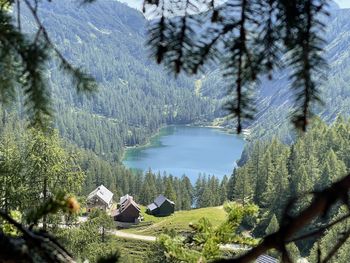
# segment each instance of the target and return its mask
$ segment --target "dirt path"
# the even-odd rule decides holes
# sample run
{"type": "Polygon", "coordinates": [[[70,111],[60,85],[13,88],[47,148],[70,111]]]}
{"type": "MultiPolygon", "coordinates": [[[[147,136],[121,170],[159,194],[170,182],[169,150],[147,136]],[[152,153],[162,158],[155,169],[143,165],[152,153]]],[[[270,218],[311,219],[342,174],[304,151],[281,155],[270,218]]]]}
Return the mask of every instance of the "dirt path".
{"type": "Polygon", "coordinates": [[[156,241],[156,237],[154,236],[148,236],[135,234],[129,233],[124,232],[116,230],[114,230],[110,232],[110,233],[118,237],[127,238],[135,239],[139,240],[155,242],[156,241]]]}
{"type": "MultiPolygon", "coordinates": [[[[128,233],[116,230],[112,230],[114,231],[110,231],[110,233],[118,237],[125,238],[137,239],[138,240],[154,242],[156,241],[156,237],[154,236],[149,236],[136,234],[128,233]]],[[[220,245],[220,249],[223,250],[234,250],[232,251],[241,250],[249,250],[250,248],[246,246],[244,246],[237,244],[227,244],[223,245],[220,245]]]]}

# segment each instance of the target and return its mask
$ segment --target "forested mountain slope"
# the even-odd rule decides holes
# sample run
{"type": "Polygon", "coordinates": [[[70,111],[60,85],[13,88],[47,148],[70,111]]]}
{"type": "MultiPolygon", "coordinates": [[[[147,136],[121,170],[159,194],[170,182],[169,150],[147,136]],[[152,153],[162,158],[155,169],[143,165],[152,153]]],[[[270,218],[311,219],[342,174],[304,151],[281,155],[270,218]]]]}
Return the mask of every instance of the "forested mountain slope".
{"type": "MultiPolygon", "coordinates": [[[[133,145],[145,142],[150,135],[163,125],[209,121],[222,116],[221,104],[226,94],[226,86],[217,69],[195,79],[182,76],[175,79],[148,58],[148,52],[145,46],[145,29],[146,21],[140,12],[116,1],[99,1],[90,5],[78,6],[69,0],[50,3],[43,2],[40,15],[44,20],[50,35],[64,55],[75,64],[83,67],[94,76],[100,85],[99,93],[87,97],[76,94],[66,77],[58,71],[56,66],[53,62],[48,77],[54,92],[57,124],[62,136],[80,147],[92,150],[99,155],[118,161],[124,145],[133,145]]],[[[328,26],[325,36],[328,43],[326,49],[326,57],[329,62],[328,78],[320,88],[325,105],[315,110],[327,121],[333,120],[337,114],[348,115],[350,104],[348,96],[350,89],[349,83],[350,75],[350,21],[350,10],[340,9],[335,6],[326,22],[328,26]]],[[[275,73],[273,81],[263,79],[256,95],[257,119],[248,125],[256,138],[277,133],[287,139],[290,138],[290,127],[287,121],[289,113],[292,109],[293,96],[290,92],[289,71],[285,69],[275,73]]],[[[29,31],[34,25],[33,21],[28,19],[29,15],[25,14],[23,20],[29,31]]],[[[222,122],[228,127],[235,124],[231,122],[222,122]]]]}
{"type": "MultiPolygon", "coordinates": [[[[325,71],[327,79],[323,82],[319,89],[324,105],[316,106],[315,113],[319,114],[324,121],[329,122],[334,121],[337,115],[349,116],[350,104],[350,37],[350,9],[332,9],[330,18],[325,21],[327,28],[324,36],[327,43],[325,49],[325,57],[329,64],[329,68],[325,71]]],[[[290,72],[286,70],[275,73],[275,79],[272,81],[263,80],[260,91],[258,95],[258,104],[259,111],[258,118],[253,126],[257,128],[255,131],[262,128],[267,132],[271,132],[271,127],[278,129],[284,122],[292,108],[294,98],[290,91],[291,85],[289,79],[290,72]]],[[[285,133],[288,130],[284,129],[285,133]]]]}
{"type": "MultiPolygon", "coordinates": [[[[350,48],[350,9],[341,9],[333,2],[330,9],[331,15],[324,21],[327,26],[324,36],[327,43],[325,49],[325,57],[329,64],[329,68],[326,72],[327,79],[320,85],[321,97],[325,105],[316,106],[315,113],[319,114],[326,122],[332,122],[339,113],[348,117],[350,110],[350,48]]],[[[257,107],[256,119],[245,126],[251,130],[252,136],[256,138],[278,134],[290,141],[292,127],[288,121],[289,114],[292,110],[294,99],[292,92],[291,93],[290,69],[285,69],[274,72],[274,78],[271,82],[266,78],[262,78],[256,95],[256,109],[257,107]]],[[[223,98],[226,93],[224,80],[222,78],[218,69],[211,72],[201,79],[201,94],[204,96],[211,96],[215,98],[223,98]]],[[[287,60],[283,56],[282,61],[287,60]]],[[[235,124],[231,122],[230,126],[235,124]]]]}
{"type": "MultiPolygon", "coordinates": [[[[80,66],[95,77],[100,87],[99,91],[91,96],[76,95],[66,76],[57,69],[57,65],[53,61],[48,74],[48,80],[53,90],[56,113],[56,122],[62,136],[80,147],[92,150],[96,153],[109,159],[118,160],[124,145],[133,145],[145,142],[149,136],[162,126],[166,124],[184,124],[196,121],[211,120],[219,114],[220,109],[219,102],[195,94],[195,80],[181,75],[176,79],[150,60],[145,45],[145,20],[141,13],[116,1],[98,1],[93,4],[78,6],[75,1],[61,0],[50,3],[41,2],[40,15],[43,19],[50,36],[67,59],[76,65],[80,66]]],[[[29,12],[24,12],[23,24],[28,31],[35,26],[34,22],[30,17],[29,12]]]]}

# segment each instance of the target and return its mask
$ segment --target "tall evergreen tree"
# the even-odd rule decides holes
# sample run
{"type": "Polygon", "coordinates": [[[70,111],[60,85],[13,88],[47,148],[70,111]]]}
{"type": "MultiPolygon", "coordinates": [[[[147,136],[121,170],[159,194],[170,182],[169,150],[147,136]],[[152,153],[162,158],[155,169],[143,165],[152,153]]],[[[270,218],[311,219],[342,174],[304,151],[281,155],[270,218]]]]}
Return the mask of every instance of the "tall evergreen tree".
{"type": "Polygon", "coordinates": [[[273,217],[272,215],[270,222],[267,227],[265,231],[266,236],[267,235],[271,234],[275,232],[279,229],[279,223],[276,216],[273,213],[273,217]]]}
{"type": "Polygon", "coordinates": [[[229,178],[227,186],[227,196],[228,200],[232,201],[234,198],[234,188],[236,181],[235,183],[236,179],[236,169],[235,167],[230,177],[229,178]]]}
{"type": "Polygon", "coordinates": [[[226,175],[225,174],[222,180],[221,179],[220,188],[220,193],[219,191],[220,199],[220,204],[222,204],[226,201],[229,200],[228,197],[228,191],[227,193],[228,185],[228,181],[229,181],[226,175]]]}
{"type": "Polygon", "coordinates": [[[301,257],[300,252],[298,248],[294,242],[293,242],[289,244],[288,243],[287,248],[288,254],[290,258],[292,261],[293,262],[298,262],[298,261],[300,258],[301,257]]]}
{"type": "Polygon", "coordinates": [[[176,198],[176,193],[174,189],[173,184],[174,183],[172,179],[168,177],[166,180],[165,190],[164,195],[169,199],[176,203],[177,197],[176,198]]]}
{"type": "Polygon", "coordinates": [[[266,187],[268,182],[268,178],[271,177],[274,171],[274,166],[272,161],[271,152],[267,150],[264,155],[262,161],[260,172],[257,176],[256,183],[255,198],[254,202],[259,205],[260,205],[263,199],[263,196],[266,190],[266,187]]]}
{"type": "Polygon", "coordinates": [[[290,196],[289,191],[290,191],[289,186],[289,177],[286,160],[285,156],[279,156],[277,160],[277,165],[275,170],[270,175],[268,178],[266,191],[263,195],[263,199],[264,207],[268,207],[268,210],[273,211],[275,214],[280,215],[284,208],[284,206],[287,202],[290,196]]]}
{"type": "Polygon", "coordinates": [[[20,151],[18,143],[16,143],[16,139],[13,134],[5,130],[0,137],[0,189],[1,187],[0,196],[0,208],[7,212],[13,209],[16,209],[21,206],[22,197],[24,185],[23,182],[25,178],[23,178],[23,174],[21,172],[23,165],[22,155],[20,151]]]}
{"type": "Polygon", "coordinates": [[[236,178],[234,188],[234,200],[241,201],[243,204],[251,202],[253,198],[254,190],[252,187],[252,182],[249,171],[250,170],[245,167],[244,167],[236,171],[236,178]]]}
{"type": "Polygon", "coordinates": [[[181,207],[183,210],[189,210],[192,206],[194,200],[193,197],[194,197],[193,188],[189,178],[187,176],[183,175],[181,179],[181,196],[182,200],[181,207]]]}
{"type": "MultiPolygon", "coordinates": [[[[45,135],[40,130],[31,130],[28,135],[25,146],[26,150],[24,154],[25,158],[25,168],[23,172],[26,174],[26,198],[21,209],[26,209],[29,207],[38,206],[48,200],[57,190],[64,191],[68,193],[79,193],[84,179],[84,173],[83,173],[73,157],[62,148],[57,132],[45,135]]],[[[45,229],[47,221],[44,216],[43,226],[45,229]]]]}

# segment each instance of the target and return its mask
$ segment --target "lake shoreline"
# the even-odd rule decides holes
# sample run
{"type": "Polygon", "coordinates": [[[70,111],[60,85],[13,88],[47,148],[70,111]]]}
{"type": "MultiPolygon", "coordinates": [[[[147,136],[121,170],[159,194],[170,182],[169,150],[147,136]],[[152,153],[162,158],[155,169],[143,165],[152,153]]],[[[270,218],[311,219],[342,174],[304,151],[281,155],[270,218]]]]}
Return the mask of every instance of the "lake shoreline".
{"type": "Polygon", "coordinates": [[[220,177],[231,174],[233,169],[240,158],[246,143],[242,136],[238,136],[233,133],[228,133],[225,127],[209,125],[195,125],[184,124],[180,125],[168,125],[160,128],[158,133],[154,134],[145,144],[126,147],[123,163],[126,168],[143,170],[144,171],[150,168],[155,171],[166,171],[175,176],[188,175],[195,179],[199,173],[204,173],[220,177]]]}
{"type": "Polygon", "coordinates": [[[196,128],[196,127],[201,128],[207,128],[223,130],[229,134],[235,134],[228,131],[229,129],[223,126],[216,125],[196,124],[171,124],[169,125],[165,125],[159,128],[156,133],[155,133],[148,138],[146,143],[142,144],[138,144],[130,146],[124,146],[124,147],[121,160],[123,161],[125,159],[126,151],[132,149],[147,147],[151,146],[151,140],[160,135],[160,131],[163,129],[170,127],[177,126],[191,127],[196,128]]]}
{"type": "Polygon", "coordinates": [[[249,141],[248,137],[250,136],[250,129],[245,129],[242,131],[242,135],[238,135],[229,128],[221,125],[213,125],[213,122],[209,122],[207,123],[202,123],[180,124],[173,124],[165,125],[157,129],[157,130],[154,134],[150,136],[144,144],[138,144],[130,146],[124,146],[123,152],[121,158],[121,162],[125,167],[124,162],[125,158],[126,160],[127,151],[131,149],[144,148],[146,148],[152,146],[152,139],[154,139],[158,136],[160,136],[161,129],[165,129],[170,127],[179,126],[198,128],[206,128],[215,129],[223,131],[228,134],[233,135],[235,135],[240,137],[242,136],[243,141],[249,141]]]}
{"type": "Polygon", "coordinates": [[[165,125],[157,129],[157,131],[146,140],[148,141],[143,144],[138,144],[130,146],[124,146],[123,152],[122,155],[121,162],[123,163],[124,160],[126,155],[127,150],[139,148],[142,148],[151,146],[152,139],[160,135],[160,131],[165,128],[173,126],[176,126],[176,124],[173,124],[169,125],[165,125]]]}

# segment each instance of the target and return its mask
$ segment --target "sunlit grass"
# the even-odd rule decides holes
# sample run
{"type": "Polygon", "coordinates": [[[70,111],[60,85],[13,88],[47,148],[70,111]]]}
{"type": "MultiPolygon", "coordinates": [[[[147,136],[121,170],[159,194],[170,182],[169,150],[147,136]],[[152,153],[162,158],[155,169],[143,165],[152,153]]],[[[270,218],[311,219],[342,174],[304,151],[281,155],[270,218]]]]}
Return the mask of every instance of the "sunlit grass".
{"type": "Polygon", "coordinates": [[[217,207],[212,207],[196,209],[185,211],[177,211],[173,214],[169,216],[165,217],[156,217],[145,213],[146,209],[145,207],[141,207],[142,214],[144,218],[144,222],[139,227],[128,229],[122,231],[143,235],[157,235],[161,234],[164,230],[168,229],[168,230],[172,229],[178,232],[185,232],[190,230],[189,223],[196,223],[200,218],[204,217],[208,218],[211,223],[216,226],[222,223],[226,218],[226,214],[222,206],[217,207]],[[146,222],[153,223],[150,225],[142,225],[148,223],[146,222]]]}

